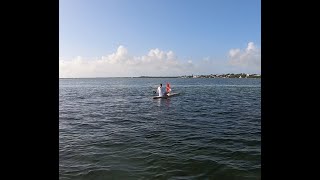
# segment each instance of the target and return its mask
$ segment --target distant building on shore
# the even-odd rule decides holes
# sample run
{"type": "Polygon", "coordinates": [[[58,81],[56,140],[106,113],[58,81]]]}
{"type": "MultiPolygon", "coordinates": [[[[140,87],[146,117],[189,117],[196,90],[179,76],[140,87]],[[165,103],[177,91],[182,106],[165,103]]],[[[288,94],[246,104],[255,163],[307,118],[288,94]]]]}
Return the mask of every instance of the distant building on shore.
{"type": "Polygon", "coordinates": [[[202,75],[192,75],[194,74],[187,76],[189,75],[179,76],[179,78],[261,78],[261,75],[259,74],[249,74],[241,73],[237,74],[230,73],[226,74],[218,74],[202,75]]]}

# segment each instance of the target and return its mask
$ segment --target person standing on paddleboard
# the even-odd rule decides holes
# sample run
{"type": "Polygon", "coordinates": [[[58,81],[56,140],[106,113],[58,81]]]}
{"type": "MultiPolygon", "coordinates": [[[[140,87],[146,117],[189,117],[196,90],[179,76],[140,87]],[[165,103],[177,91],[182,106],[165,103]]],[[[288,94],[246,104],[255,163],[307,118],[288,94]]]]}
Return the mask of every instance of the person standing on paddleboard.
{"type": "Polygon", "coordinates": [[[166,94],[169,94],[171,91],[170,84],[168,82],[166,85],[166,94]]]}
{"type": "Polygon", "coordinates": [[[163,97],[161,96],[165,95],[164,89],[163,88],[161,83],[160,85],[157,89],[157,93],[158,92],[160,97],[163,97]]]}

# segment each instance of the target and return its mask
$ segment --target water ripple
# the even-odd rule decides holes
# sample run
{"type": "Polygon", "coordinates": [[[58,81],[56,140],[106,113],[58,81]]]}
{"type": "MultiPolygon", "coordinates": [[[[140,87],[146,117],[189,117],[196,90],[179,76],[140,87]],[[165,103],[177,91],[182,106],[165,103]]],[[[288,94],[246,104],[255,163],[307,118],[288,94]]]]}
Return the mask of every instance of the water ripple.
{"type": "Polygon", "coordinates": [[[261,123],[260,80],[254,79],[241,80],[223,79],[162,79],[163,82],[171,82],[173,90],[182,94],[170,99],[152,99],[153,91],[157,84],[153,79],[117,78],[100,79],[60,79],[59,99],[59,169],[60,179],[260,179],[261,163],[261,123]]]}

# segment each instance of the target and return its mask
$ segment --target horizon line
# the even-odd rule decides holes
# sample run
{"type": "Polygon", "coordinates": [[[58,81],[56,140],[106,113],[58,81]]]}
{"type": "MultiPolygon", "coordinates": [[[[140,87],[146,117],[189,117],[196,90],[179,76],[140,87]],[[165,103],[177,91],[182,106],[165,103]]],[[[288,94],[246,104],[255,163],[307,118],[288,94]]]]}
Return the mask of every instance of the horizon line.
{"type": "Polygon", "coordinates": [[[215,75],[219,75],[236,74],[234,75],[239,74],[243,74],[256,75],[260,75],[261,77],[261,73],[223,73],[221,74],[206,74],[208,75],[201,74],[203,75],[198,74],[186,75],[170,76],[145,76],[147,75],[139,76],[110,76],[94,77],[59,77],[59,79],[79,79],[84,78],[82,79],[87,78],[145,78],[143,77],[148,78],[176,78],[188,76],[202,76],[215,75]]]}

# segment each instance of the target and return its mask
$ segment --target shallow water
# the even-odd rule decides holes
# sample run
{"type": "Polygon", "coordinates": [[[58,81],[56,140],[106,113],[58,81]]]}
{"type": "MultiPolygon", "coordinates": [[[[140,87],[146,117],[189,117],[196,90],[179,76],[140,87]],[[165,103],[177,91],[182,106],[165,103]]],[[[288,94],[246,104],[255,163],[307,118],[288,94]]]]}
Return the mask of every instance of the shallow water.
{"type": "Polygon", "coordinates": [[[59,173],[60,179],[260,179],[261,171],[261,79],[193,79],[171,78],[166,79],[156,78],[94,78],[92,79],[60,79],[59,98],[59,173]],[[159,83],[165,84],[167,81],[171,84],[172,91],[180,93],[180,95],[165,99],[151,99],[159,83]]]}

